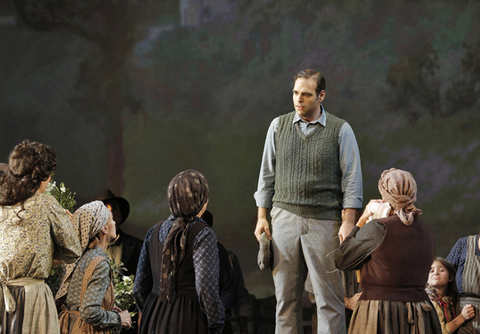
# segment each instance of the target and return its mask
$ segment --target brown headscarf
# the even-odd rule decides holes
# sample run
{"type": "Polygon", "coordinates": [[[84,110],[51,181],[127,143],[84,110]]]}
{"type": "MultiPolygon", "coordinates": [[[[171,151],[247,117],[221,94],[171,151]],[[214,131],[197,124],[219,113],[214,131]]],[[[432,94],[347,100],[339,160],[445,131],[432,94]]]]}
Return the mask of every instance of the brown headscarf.
{"type": "Polygon", "coordinates": [[[175,285],[177,270],[185,256],[186,244],[190,223],[194,218],[202,209],[209,197],[209,190],[207,180],[200,172],[190,169],[177,174],[171,181],[168,188],[168,193],[169,207],[171,212],[176,218],[174,223],[171,228],[167,237],[163,251],[162,262],[161,293],[161,297],[170,300],[175,296],[175,285]]]}
{"type": "MultiPolygon", "coordinates": [[[[77,209],[73,215],[73,226],[78,229],[77,231],[79,236],[81,247],[83,253],[87,249],[89,244],[107,223],[110,216],[110,210],[100,201],[94,201],[83,205],[77,209]]],[[[76,266],[79,260],[72,264],[65,265],[65,274],[62,280],[62,283],[56,295],[55,299],[58,300],[68,293],[70,281],[76,266]]]]}
{"type": "Polygon", "coordinates": [[[414,202],[416,201],[417,187],[415,180],[412,174],[406,171],[394,168],[390,168],[392,169],[386,170],[382,173],[378,183],[378,187],[383,200],[389,203],[397,216],[399,217],[404,224],[408,226],[413,223],[414,217],[422,214],[422,210],[415,207],[414,202]]]}

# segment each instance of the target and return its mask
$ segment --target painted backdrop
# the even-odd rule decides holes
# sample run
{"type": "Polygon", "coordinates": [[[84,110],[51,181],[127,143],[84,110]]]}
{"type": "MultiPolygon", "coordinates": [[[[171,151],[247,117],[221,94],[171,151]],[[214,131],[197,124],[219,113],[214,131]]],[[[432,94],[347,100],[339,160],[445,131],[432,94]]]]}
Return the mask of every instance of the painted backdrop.
{"type": "Polygon", "coordinates": [[[0,5],[0,160],[6,161],[13,146],[25,138],[47,143],[58,150],[58,168],[54,178],[76,192],[79,204],[87,201],[107,187],[130,201],[132,211],[123,229],[142,238],[149,227],[168,215],[166,188],[171,178],[182,169],[194,168],[203,172],[210,182],[211,196],[209,208],[215,218],[214,227],[222,243],[239,256],[249,290],[259,297],[274,293],[270,274],[259,270],[256,264],[257,244],[253,234],[256,221],[255,192],[265,135],[270,122],[276,116],[293,110],[291,95],[293,73],[305,68],[314,68],[324,72],[327,82],[325,109],[349,121],[355,131],[362,157],[365,205],[372,198],[378,198],[377,181],[383,169],[394,167],[410,170],[418,181],[418,204],[434,231],[438,255],[445,256],[459,237],[477,232],[480,194],[480,104],[480,4],[476,1],[418,0],[414,1],[348,0],[323,1],[247,0],[113,1],[73,0],[68,2],[39,0],[1,0],[0,5]]]}

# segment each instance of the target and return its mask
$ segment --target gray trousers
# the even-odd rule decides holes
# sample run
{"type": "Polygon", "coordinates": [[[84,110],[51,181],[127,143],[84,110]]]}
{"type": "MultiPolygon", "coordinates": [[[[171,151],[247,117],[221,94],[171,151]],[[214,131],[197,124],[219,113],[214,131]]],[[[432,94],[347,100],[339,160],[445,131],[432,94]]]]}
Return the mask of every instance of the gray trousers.
{"type": "Polygon", "coordinates": [[[274,207],[271,211],[274,261],[273,276],[277,301],[276,314],[276,334],[286,334],[303,333],[302,299],[304,290],[304,283],[308,271],[311,280],[317,308],[318,326],[318,334],[345,334],[346,330],[344,300],[340,272],[335,268],[333,252],[339,245],[338,232],[341,222],[310,219],[300,217],[285,210],[274,207]]]}

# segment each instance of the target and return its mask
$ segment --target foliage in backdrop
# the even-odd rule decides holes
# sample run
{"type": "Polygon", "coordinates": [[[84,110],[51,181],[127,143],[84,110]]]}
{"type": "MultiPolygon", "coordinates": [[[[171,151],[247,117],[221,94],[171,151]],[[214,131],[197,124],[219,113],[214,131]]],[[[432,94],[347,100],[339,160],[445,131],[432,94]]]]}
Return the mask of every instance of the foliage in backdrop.
{"type": "MultiPolygon", "coordinates": [[[[119,193],[130,201],[132,212],[122,229],[140,237],[156,222],[168,215],[166,188],[171,178],[182,169],[197,168],[206,174],[211,187],[210,211],[215,215],[215,229],[222,243],[238,255],[246,276],[247,288],[259,295],[271,293],[271,278],[256,267],[255,254],[258,246],[253,236],[256,210],[252,195],[255,190],[265,134],[272,117],[293,110],[291,99],[292,75],[303,68],[316,68],[325,73],[327,80],[326,110],[349,121],[355,131],[362,157],[365,202],[378,197],[377,180],[382,170],[392,167],[408,169],[418,181],[418,204],[435,233],[438,255],[446,256],[457,238],[477,231],[478,221],[475,209],[480,198],[480,142],[478,138],[480,83],[480,4],[474,0],[364,1],[340,0],[314,1],[258,0],[228,1],[232,11],[216,17],[204,17],[197,26],[183,25],[179,2],[169,0],[161,4],[138,1],[105,1],[106,21],[115,27],[116,6],[124,4],[135,7],[135,33],[124,40],[118,35],[116,47],[101,51],[113,42],[106,30],[97,30],[107,44],[93,42],[59,25],[52,32],[33,29],[19,19],[17,24],[0,25],[0,43],[7,52],[0,54],[0,130],[3,135],[0,151],[5,157],[15,144],[25,138],[47,141],[59,151],[58,177],[76,189],[78,198],[87,201],[105,187],[121,189],[119,193]]],[[[103,11],[91,11],[99,19],[103,11]]],[[[214,7],[202,12],[213,15],[214,7]]],[[[112,34],[124,33],[114,28],[112,34]]],[[[73,4],[93,2],[82,0],[73,4]]]]}

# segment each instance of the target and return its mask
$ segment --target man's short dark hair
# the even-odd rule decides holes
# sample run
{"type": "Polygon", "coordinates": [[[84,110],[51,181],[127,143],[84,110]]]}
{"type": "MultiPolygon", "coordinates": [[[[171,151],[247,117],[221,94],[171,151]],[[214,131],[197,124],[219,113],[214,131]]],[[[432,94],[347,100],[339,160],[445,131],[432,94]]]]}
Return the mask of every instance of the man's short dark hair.
{"type": "Polygon", "coordinates": [[[295,83],[298,78],[302,78],[309,79],[311,78],[317,82],[316,93],[317,97],[318,97],[321,91],[325,90],[326,86],[325,77],[319,72],[315,70],[311,69],[306,69],[299,72],[294,75],[294,81],[295,83]]]}

